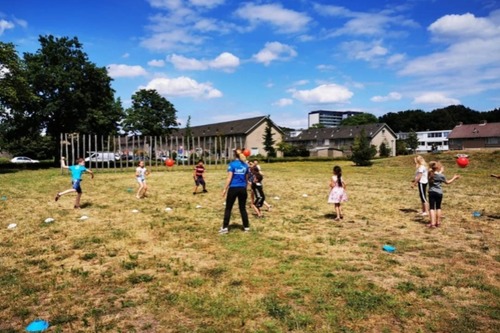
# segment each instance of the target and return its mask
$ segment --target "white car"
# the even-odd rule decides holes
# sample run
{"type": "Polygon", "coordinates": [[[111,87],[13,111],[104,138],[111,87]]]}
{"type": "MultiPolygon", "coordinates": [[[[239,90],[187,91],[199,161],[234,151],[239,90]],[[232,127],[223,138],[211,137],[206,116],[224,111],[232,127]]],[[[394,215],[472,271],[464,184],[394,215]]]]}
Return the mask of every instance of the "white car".
{"type": "Polygon", "coordinates": [[[32,159],[28,157],[21,156],[19,157],[15,157],[11,159],[11,162],[14,163],[39,163],[39,161],[37,160],[32,159]]]}

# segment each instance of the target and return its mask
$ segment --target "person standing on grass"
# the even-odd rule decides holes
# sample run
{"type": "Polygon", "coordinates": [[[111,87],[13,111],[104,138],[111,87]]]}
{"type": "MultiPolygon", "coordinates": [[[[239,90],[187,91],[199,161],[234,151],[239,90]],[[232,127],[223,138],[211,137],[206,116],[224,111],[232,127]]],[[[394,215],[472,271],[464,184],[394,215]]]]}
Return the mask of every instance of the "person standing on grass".
{"type": "MultiPolygon", "coordinates": [[[[263,176],[263,174],[261,170],[261,167],[258,161],[259,160],[254,160],[252,165],[250,166],[255,167],[257,167],[259,173],[263,176]]],[[[263,205],[264,206],[266,206],[267,210],[270,211],[271,211],[272,205],[271,205],[264,200],[263,205]]],[[[252,201],[253,203],[254,199],[252,196],[252,201]]],[[[253,193],[252,194],[253,196],[253,193]]]]}
{"type": "Polygon", "coordinates": [[[424,216],[429,216],[429,204],[427,200],[427,193],[426,191],[428,183],[428,167],[426,162],[424,158],[420,155],[414,158],[416,169],[415,177],[412,183],[412,187],[418,185],[419,195],[421,202],[422,206],[422,210],[421,215],[424,216]]]}
{"type": "Polygon", "coordinates": [[[55,197],[55,201],[57,202],[61,196],[69,193],[76,192],[77,194],[75,201],[74,208],[79,210],[80,206],[80,201],[82,193],[81,185],[80,184],[82,180],[82,174],[86,172],[90,173],[93,180],[95,174],[89,169],[85,168],[85,162],[83,158],[77,158],[77,165],[67,166],[65,163],[65,158],[61,156],[61,167],[67,169],[71,172],[72,182],[72,188],[62,192],[58,192],[55,197]]]}
{"type": "Polygon", "coordinates": [[[441,219],[442,215],[441,206],[443,196],[442,183],[450,184],[457,179],[461,177],[456,174],[449,180],[447,180],[444,174],[444,166],[438,161],[431,161],[429,164],[429,201],[431,222],[427,226],[431,228],[439,227],[441,223],[441,219]]]}
{"type": "Polygon", "coordinates": [[[229,163],[227,170],[227,179],[222,193],[223,197],[226,196],[225,210],[222,227],[219,231],[219,234],[227,234],[229,230],[229,225],[232,208],[237,198],[238,200],[239,210],[242,218],[243,226],[245,232],[249,231],[249,224],[248,215],[246,209],[246,202],[248,195],[247,190],[247,186],[249,174],[249,167],[246,162],[246,158],[241,149],[235,149],[234,151],[235,159],[229,163]]]}
{"type": "Polygon", "coordinates": [[[194,180],[195,182],[195,186],[193,191],[193,195],[197,194],[197,189],[201,184],[203,191],[202,189],[203,194],[208,192],[206,189],[206,184],[204,176],[205,169],[203,160],[199,160],[194,168],[193,175],[194,180]]]}
{"type": "Polygon", "coordinates": [[[348,198],[346,190],[346,184],[342,178],[342,171],[340,166],[334,166],[333,171],[333,175],[330,182],[330,192],[328,198],[328,203],[333,203],[335,206],[336,216],[335,220],[338,221],[343,218],[341,203],[346,202],[348,198]]]}
{"type": "Polygon", "coordinates": [[[148,187],[146,183],[146,175],[149,175],[149,173],[145,167],[144,161],[139,161],[138,165],[135,172],[135,176],[139,186],[138,192],[137,193],[135,198],[140,199],[146,196],[146,194],[148,187]]]}
{"type": "Polygon", "coordinates": [[[253,201],[252,202],[252,207],[257,214],[258,218],[264,218],[262,213],[261,208],[264,204],[265,200],[265,195],[263,190],[262,179],[263,181],[263,176],[260,172],[257,166],[254,166],[251,170],[253,177],[251,185],[253,201]]]}

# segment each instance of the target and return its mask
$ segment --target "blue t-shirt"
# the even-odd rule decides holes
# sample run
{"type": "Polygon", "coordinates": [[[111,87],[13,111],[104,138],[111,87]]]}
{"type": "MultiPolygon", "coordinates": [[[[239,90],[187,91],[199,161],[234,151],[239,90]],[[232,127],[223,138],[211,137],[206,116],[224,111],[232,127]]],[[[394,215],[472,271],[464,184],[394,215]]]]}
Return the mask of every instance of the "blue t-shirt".
{"type": "Polygon", "coordinates": [[[84,166],[77,164],[78,165],[73,165],[69,167],[72,177],[72,180],[81,180],[81,177],[84,172],[86,172],[87,168],[84,166]]]}
{"type": "Polygon", "coordinates": [[[249,171],[249,168],[247,164],[239,160],[233,160],[228,166],[227,171],[233,173],[233,176],[229,187],[246,187],[247,185],[247,180],[246,176],[249,171]]]}

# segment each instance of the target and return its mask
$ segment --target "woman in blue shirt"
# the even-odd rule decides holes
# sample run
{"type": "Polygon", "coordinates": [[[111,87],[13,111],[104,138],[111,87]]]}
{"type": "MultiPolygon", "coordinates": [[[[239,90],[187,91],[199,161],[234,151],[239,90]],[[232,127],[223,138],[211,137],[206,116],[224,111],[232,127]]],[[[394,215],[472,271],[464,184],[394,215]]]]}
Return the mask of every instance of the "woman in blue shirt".
{"type": "Polygon", "coordinates": [[[244,231],[249,231],[249,224],[248,215],[246,209],[246,202],[248,194],[247,189],[249,171],[249,167],[246,162],[246,158],[241,149],[234,149],[235,159],[229,163],[227,170],[228,174],[222,195],[226,197],[225,213],[224,214],[223,225],[219,232],[220,234],[224,234],[228,233],[229,229],[228,230],[232,208],[237,198],[239,207],[239,208],[243,223],[244,231]]]}

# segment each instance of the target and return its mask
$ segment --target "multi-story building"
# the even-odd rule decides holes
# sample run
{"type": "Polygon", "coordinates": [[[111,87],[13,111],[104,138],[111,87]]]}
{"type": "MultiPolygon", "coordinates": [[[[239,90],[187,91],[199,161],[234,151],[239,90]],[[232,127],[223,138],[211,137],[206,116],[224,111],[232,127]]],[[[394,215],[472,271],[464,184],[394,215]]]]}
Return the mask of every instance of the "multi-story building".
{"type": "Polygon", "coordinates": [[[343,119],[345,119],[351,116],[356,115],[363,113],[359,111],[336,111],[319,110],[315,111],[309,112],[308,117],[308,126],[310,129],[312,125],[319,124],[325,127],[338,127],[343,119]]]}
{"type": "MultiPolygon", "coordinates": [[[[449,150],[448,140],[448,136],[451,132],[451,130],[440,130],[438,131],[424,131],[416,132],[418,138],[419,144],[417,148],[417,152],[430,152],[434,150],[443,151],[449,150]]],[[[401,132],[397,134],[397,140],[407,140],[409,133],[407,132],[401,132]]]]}

